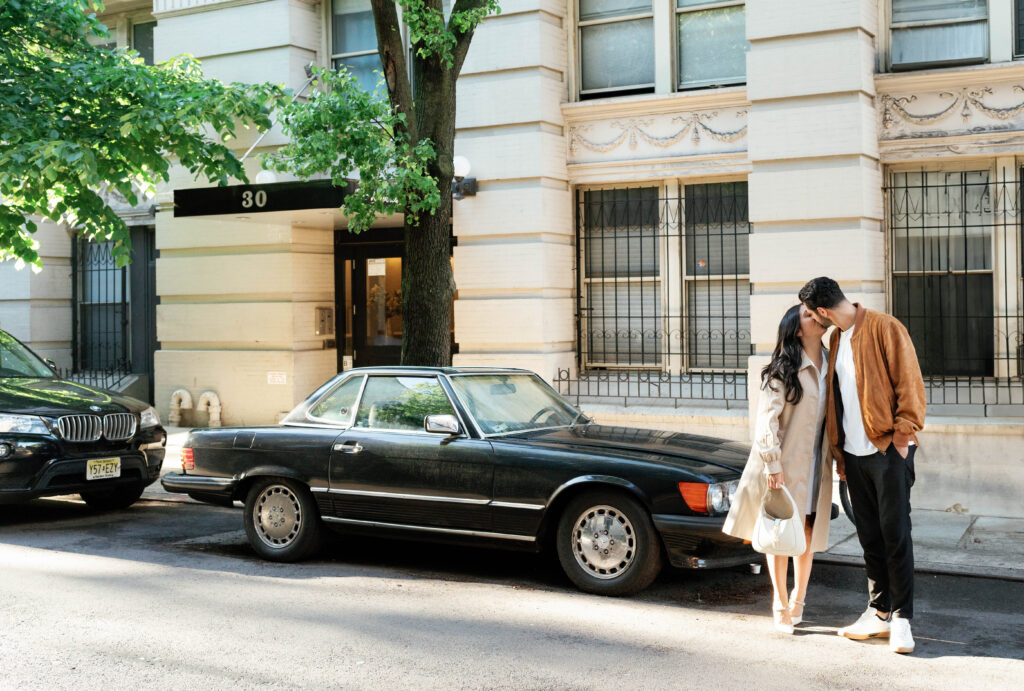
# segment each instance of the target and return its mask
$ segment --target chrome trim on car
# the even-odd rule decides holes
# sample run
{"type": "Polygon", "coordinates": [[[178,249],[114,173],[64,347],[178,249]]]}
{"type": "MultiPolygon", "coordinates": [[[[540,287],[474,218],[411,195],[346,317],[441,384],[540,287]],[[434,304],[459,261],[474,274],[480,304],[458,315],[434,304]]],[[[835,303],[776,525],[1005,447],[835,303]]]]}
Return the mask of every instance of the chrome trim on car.
{"type": "Polygon", "coordinates": [[[488,538],[504,539],[527,542],[536,542],[536,536],[508,534],[460,529],[403,524],[342,518],[327,516],[321,516],[322,520],[334,523],[368,526],[382,528],[394,528],[421,531],[463,535],[488,538]]]}
{"type": "Polygon", "coordinates": [[[525,509],[526,510],[542,510],[546,508],[546,505],[542,504],[519,503],[513,502],[492,501],[491,506],[498,508],[525,509]]]}
{"type": "Polygon", "coordinates": [[[112,413],[104,416],[85,414],[80,414],[63,416],[57,419],[57,427],[62,439],[74,443],[93,442],[103,438],[113,441],[123,441],[131,438],[137,430],[138,424],[138,417],[131,413],[112,413]]]}
{"type": "Polygon", "coordinates": [[[98,415],[69,415],[58,418],[57,423],[60,435],[65,441],[76,443],[98,441],[103,435],[103,421],[98,415]]]}
{"type": "Polygon", "coordinates": [[[476,499],[457,497],[452,497],[385,492],[379,491],[326,488],[310,488],[312,492],[374,497],[396,499],[404,499],[482,505],[490,504],[490,499],[476,499]]]}
{"type": "Polygon", "coordinates": [[[234,478],[230,478],[200,475],[187,475],[175,473],[170,473],[160,478],[162,484],[166,489],[168,485],[176,488],[195,489],[229,489],[237,485],[238,480],[234,478]]]}
{"type": "Polygon", "coordinates": [[[115,413],[104,416],[103,421],[103,436],[107,439],[113,441],[119,441],[128,439],[135,435],[138,424],[138,419],[134,414],[128,413],[115,413]]]}

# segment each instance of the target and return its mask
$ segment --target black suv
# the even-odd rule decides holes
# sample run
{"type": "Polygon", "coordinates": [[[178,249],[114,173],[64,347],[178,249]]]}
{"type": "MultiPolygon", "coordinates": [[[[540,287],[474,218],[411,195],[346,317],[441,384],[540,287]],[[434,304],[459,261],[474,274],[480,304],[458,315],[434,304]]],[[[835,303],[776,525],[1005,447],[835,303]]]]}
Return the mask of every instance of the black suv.
{"type": "Polygon", "coordinates": [[[77,494],[90,506],[103,509],[125,508],[138,500],[144,489],[158,478],[165,453],[166,434],[154,409],[137,399],[61,379],[49,364],[8,333],[0,329],[0,503],[10,503],[41,496],[77,494]]]}

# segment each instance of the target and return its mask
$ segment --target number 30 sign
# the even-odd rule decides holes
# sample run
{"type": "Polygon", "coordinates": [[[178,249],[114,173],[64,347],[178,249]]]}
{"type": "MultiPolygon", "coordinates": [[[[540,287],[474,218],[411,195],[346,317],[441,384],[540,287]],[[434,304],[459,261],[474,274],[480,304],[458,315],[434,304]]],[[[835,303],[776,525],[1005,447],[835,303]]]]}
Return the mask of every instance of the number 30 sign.
{"type": "Polygon", "coordinates": [[[249,190],[242,191],[242,207],[246,209],[257,208],[262,208],[266,206],[267,202],[267,194],[265,190],[259,190],[255,191],[249,190]]]}

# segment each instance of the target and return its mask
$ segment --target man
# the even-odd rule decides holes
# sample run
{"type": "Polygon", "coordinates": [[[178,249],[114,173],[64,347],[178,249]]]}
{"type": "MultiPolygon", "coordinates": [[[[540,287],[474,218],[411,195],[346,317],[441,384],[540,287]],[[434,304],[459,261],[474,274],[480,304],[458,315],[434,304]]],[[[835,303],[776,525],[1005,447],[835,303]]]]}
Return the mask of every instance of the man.
{"type": "Polygon", "coordinates": [[[809,281],[799,292],[799,298],[821,325],[838,327],[830,336],[829,379],[827,389],[826,429],[840,475],[847,480],[859,538],[864,554],[870,598],[868,610],[852,625],[839,630],[840,635],[855,640],[889,636],[890,650],[899,653],[912,653],[915,645],[910,625],[913,614],[913,551],[910,515],[910,490],[915,478],[913,461],[917,440],[915,434],[923,428],[926,406],[924,386],[914,346],[905,327],[895,318],[848,301],[836,282],[824,276],[809,281]]]}

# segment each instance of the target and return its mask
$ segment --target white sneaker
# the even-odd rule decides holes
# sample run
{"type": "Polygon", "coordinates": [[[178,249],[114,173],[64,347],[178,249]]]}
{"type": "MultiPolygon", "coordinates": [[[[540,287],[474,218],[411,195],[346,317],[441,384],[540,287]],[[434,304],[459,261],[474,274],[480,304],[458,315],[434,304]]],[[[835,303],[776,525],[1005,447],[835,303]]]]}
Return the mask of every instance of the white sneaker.
{"type": "Polygon", "coordinates": [[[912,636],[910,621],[897,616],[893,616],[891,624],[891,630],[889,643],[890,651],[897,653],[912,653],[915,648],[915,642],[912,636]]]}
{"type": "MultiPolygon", "coordinates": [[[[855,640],[863,640],[874,637],[889,637],[891,627],[890,622],[879,619],[874,608],[868,607],[855,623],[847,627],[838,630],[837,635],[855,640]]],[[[907,631],[909,636],[909,622],[907,631]]]]}

